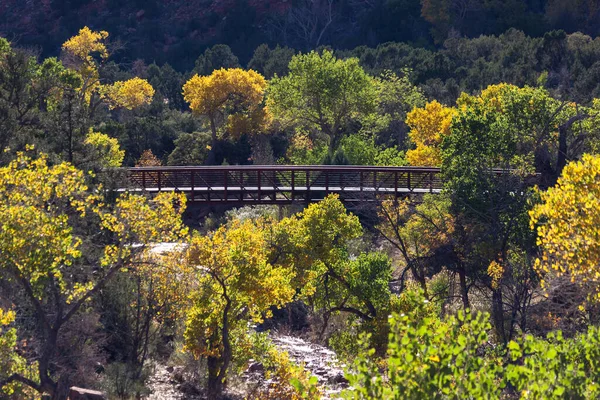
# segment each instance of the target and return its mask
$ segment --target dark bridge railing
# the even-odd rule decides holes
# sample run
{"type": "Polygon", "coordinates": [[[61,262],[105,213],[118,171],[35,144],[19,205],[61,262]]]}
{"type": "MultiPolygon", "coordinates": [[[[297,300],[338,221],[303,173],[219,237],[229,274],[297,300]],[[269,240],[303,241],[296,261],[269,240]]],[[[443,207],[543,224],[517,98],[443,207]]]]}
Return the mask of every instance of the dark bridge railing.
{"type": "Polygon", "coordinates": [[[139,167],[127,169],[131,187],[121,190],[156,192],[174,191],[186,193],[190,202],[217,203],[247,203],[251,204],[280,203],[289,203],[299,201],[311,202],[320,200],[330,193],[337,193],[346,201],[363,201],[379,194],[397,196],[420,193],[436,193],[441,191],[442,185],[439,168],[421,167],[324,166],[274,166],[212,166],[190,167],[139,167]]]}

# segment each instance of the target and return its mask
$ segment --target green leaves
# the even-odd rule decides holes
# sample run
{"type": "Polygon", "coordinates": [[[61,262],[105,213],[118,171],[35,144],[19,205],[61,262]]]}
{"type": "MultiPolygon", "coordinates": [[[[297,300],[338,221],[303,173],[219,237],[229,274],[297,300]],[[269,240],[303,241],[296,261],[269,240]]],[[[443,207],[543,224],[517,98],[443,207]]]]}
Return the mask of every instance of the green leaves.
{"type": "Polygon", "coordinates": [[[363,353],[356,361],[349,378],[352,388],[344,393],[345,399],[463,399],[467,398],[499,399],[504,397],[503,389],[508,386],[522,399],[591,399],[600,396],[600,328],[590,327],[588,332],[571,339],[565,339],[560,331],[550,334],[544,339],[527,335],[516,341],[509,342],[505,351],[485,351],[488,344],[488,332],[491,328],[486,314],[459,313],[444,320],[429,316],[422,318],[421,306],[406,314],[394,314],[390,320],[391,328],[387,364],[387,379],[383,379],[366,346],[365,336],[362,341],[363,353]],[[505,354],[504,360],[494,354],[505,354]]]}
{"type": "Polygon", "coordinates": [[[389,340],[387,367],[387,379],[382,379],[375,365],[364,356],[359,357],[354,367],[355,373],[351,375],[350,381],[353,387],[344,393],[346,399],[419,399],[462,398],[499,399],[503,387],[500,365],[492,358],[487,358],[480,355],[484,345],[488,342],[487,333],[491,328],[487,315],[478,313],[462,312],[443,321],[433,316],[423,316],[425,304],[422,300],[419,306],[406,314],[393,314],[390,320],[391,329],[389,340]]]}
{"type": "Polygon", "coordinates": [[[529,334],[518,342],[510,342],[508,346],[509,363],[506,368],[506,381],[515,387],[523,399],[586,399],[597,398],[600,393],[598,382],[600,378],[600,369],[598,363],[600,359],[600,330],[596,327],[590,327],[588,332],[572,339],[565,339],[560,331],[548,335],[546,339],[535,338],[529,334]]]}
{"type": "Polygon", "coordinates": [[[329,136],[330,154],[337,146],[339,140],[350,122],[359,120],[375,111],[377,95],[376,86],[372,78],[367,75],[356,58],[336,59],[331,52],[325,51],[321,54],[314,51],[307,54],[294,56],[289,65],[289,74],[284,77],[274,77],[269,84],[267,106],[275,118],[285,125],[290,125],[307,130],[314,134],[321,132],[329,136]]]}

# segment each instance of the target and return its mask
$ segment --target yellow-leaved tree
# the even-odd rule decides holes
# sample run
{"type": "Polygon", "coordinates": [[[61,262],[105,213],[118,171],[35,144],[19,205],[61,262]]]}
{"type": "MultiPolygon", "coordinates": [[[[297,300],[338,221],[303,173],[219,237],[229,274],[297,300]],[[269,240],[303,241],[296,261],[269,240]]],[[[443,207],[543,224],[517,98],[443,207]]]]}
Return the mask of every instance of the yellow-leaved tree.
{"type": "Polygon", "coordinates": [[[8,300],[21,303],[20,309],[35,320],[38,329],[30,332],[22,339],[31,344],[25,349],[20,349],[29,366],[37,369],[34,378],[17,370],[9,376],[0,376],[0,398],[16,382],[26,385],[40,394],[49,394],[53,399],[69,387],[73,360],[69,358],[77,345],[61,340],[65,326],[75,318],[117,272],[137,266],[138,262],[147,259],[149,252],[155,242],[177,242],[187,235],[187,229],[180,220],[186,200],[183,195],[161,194],[150,200],[142,196],[123,195],[111,206],[104,203],[101,196],[102,190],[88,188],[85,174],[67,163],[50,166],[45,156],[34,159],[20,152],[10,164],[0,169],[0,260],[0,275],[15,287],[8,300]]]}
{"type": "Polygon", "coordinates": [[[118,140],[100,132],[94,132],[91,127],[84,143],[89,147],[89,156],[93,161],[97,161],[104,167],[111,167],[116,168],[121,166],[125,155],[125,151],[120,149],[118,140]]]}
{"type": "MultiPolygon", "coordinates": [[[[265,92],[267,85],[265,78],[260,74],[252,70],[244,70],[239,68],[223,69],[213,71],[212,75],[206,76],[194,75],[183,87],[184,100],[188,102],[193,114],[207,117],[211,132],[212,149],[214,149],[220,136],[227,134],[235,136],[245,133],[258,133],[266,128],[270,119],[269,113],[263,105],[265,92]]],[[[209,158],[215,159],[212,151],[209,158]]]]}
{"type": "Polygon", "coordinates": [[[193,304],[187,318],[185,336],[185,348],[198,357],[206,357],[208,364],[208,398],[219,398],[225,388],[227,373],[231,363],[233,354],[232,347],[235,339],[247,335],[248,322],[262,322],[263,315],[269,317],[271,306],[280,307],[290,302],[294,294],[291,284],[294,274],[291,268],[269,263],[269,243],[267,239],[267,231],[262,220],[254,221],[248,219],[241,222],[235,219],[207,236],[194,235],[187,251],[187,263],[197,268],[198,287],[192,297],[193,304]]]}
{"type": "Polygon", "coordinates": [[[63,44],[62,48],[66,54],[66,62],[82,76],[83,84],[80,89],[89,105],[93,95],[97,94],[101,98],[107,100],[111,108],[123,107],[130,110],[139,106],[150,103],[154,94],[154,89],[146,80],[136,77],[126,81],[118,81],[111,84],[101,84],[99,74],[99,69],[102,63],[108,59],[109,53],[106,43],[109,34],[105,31],[92,31],[86,26],[79,31],[78,35],[72,37],[63,44]]]}
{"type": "Polygon", "coordinates": [[[111,85],[103,86],[103,91],[101,91],[111,109],[118,108],[124,108],[130,110],[132,110],[145,104],[150,104],[155,93],[154,88],[144,79],[137,77],[125,81],[119,81],[115,82],[111,85]]]}
{"type": "Polygon", "coordinates": [[[449,134],[454,110],[453,108],[445,106],[435,100],[426,104],[424,108],[414,108],[407,116],[406,124],[411,128],[409,135],[410,139],[416,145],[416,149],[407,150],[406,157],[411,166],[441,166],[441,153],[440,146],[443,138],[449,134]]]}
{"type": "Polygon", "coordinates": [[[542,276],[569,276],[572,282],[592,288],[592,300],[600,300],[600,155],[584,155],[581,161],[568,163],[564,169],[555,186],[540,194],[542,202],[534,207],[530,213],[532,229],[537,227],[537,242],[541,249],[541,256],[536,262],[535,267],[542,276]]]}
{"type": "Polygon", "coordinates": [[[85,26],[79,32],[64,43],[62,47],[63,52],[62,59],[63,63],[80,78],[80,84],[76,86],[65,86],[61,92],[61,101],[52,107],[52,114],[55,120],[55,124],[61,134],[56,140],[60,142],[61,150],[66,151],[68,161],[80,165],[79,154],[85,152],[85,138],[94,121],[94,116],[101,104],[107,105],[111,110],[116,108],[130,110],[149,104],[155,93],[153,87],[144,79],[136,77],[125,81],[105,82],[101,79],[100,71],[110,56],[107,41],[109,34],[104,31],[94,31],[85,26]]]}

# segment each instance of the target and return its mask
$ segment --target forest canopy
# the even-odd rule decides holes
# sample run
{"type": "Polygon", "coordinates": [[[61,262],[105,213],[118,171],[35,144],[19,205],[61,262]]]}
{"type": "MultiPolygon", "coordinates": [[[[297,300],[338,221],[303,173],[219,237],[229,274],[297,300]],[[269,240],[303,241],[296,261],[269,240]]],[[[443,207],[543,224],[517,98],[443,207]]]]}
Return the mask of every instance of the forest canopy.
{"type": "MultiPolygon", "coordinates": [[[[600,200],[600,51],[594,2],[446,1],[323,1],[279,2],[171,2],[172,11],[161,2],[50,2],[31,14],[40,24],[18,40],[0,37],[0,398],[66,400],[83,386],[105,398],[310,399],[338,397],[352,399],[488,398],[492,399],[599,398],[600,290],[598,283],[600,200]],[[197,203],[193,193],[164,190],[133,190],[128,167],[156,174],[155,168],[191,165],[213,171],[223,165],[344,166],[359,180],[362,198],[326,184],[324,192],[297,202],[292,193],[285,205],[265,205],[277,199],[257,189],[254,206],[234,207],[197,203]],[[364,172],[375,166],[387,171],[426,171],[439,187],[424,194],[406,181],[406,193],[363,193],[364,172]],[[101,29],[77,25],[80,18],[94,13],[94,25],[102,21],[110,4],[115,16],[101,29]],[[37,29],[51,23],[47,16],[61,16],[67,21],[42,39],[37,29]],[[162,21],[155,32],[147,24],[162,21]]],[[[14,24],[31,3],[9,3],[0,30],[26,29],[14,24]]],[[[238,179],[226,171],[223,179],[238,179]]]]}

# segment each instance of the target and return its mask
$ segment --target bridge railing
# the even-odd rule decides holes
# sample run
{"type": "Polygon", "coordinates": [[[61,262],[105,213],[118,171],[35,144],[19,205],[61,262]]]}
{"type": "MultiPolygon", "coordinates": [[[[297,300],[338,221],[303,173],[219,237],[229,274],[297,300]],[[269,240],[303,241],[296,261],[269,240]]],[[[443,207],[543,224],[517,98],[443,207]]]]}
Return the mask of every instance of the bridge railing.
{"type": "Polygon", "coordinates": [[[336,193],[357,198],[371,193],[385,193],[393,195],[412,193],[439,192],[443,188],[439,168],[421,167],[381,167],[359,166],[274,166],[213,166],[191,167],[143,167],[129,168],[128,173],[131,184],[130,190],[142,190],[151,192],[176,191],[187,193],[190,201],[211,202],[289,202],[301,199],[311,201],[315,196],[321,198],[330,193],[336,193]]]}

